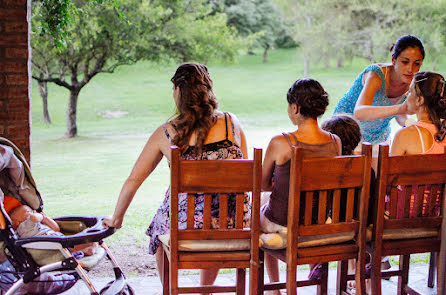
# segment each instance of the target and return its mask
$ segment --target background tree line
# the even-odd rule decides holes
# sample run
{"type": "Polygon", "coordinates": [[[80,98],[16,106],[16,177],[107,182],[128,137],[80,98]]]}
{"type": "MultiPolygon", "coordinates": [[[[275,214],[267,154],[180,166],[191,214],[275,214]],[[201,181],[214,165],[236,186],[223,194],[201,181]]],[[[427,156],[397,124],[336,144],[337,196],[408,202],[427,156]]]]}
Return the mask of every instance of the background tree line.
{"type": "Polygon", "coordinates": [[[34,0],[32,4],[32,28],[31,45],[33,49],[33,78],[37,81],[40,94],[43,100],[43,113],[45,122],[51,123],[47,105],[48,90],[47,83],[54,83],[69,90],[66,137],[74,137],[78,133],[76,124],[77,104],[80,91],[99,73],[111,73],[119,66],[132,64],[142,60],[158,62],[170,62],[198,61],[202,63],[217,59],[227,62],[235,61],[241,50],[253,53],[257,47],[263,50],[258,62],[268,62],[268,50],[280,47],[296,47],[304,53],[304,76],[308,76],[311,66],[322,63],[324,67],[329,67],[334,62],[338,68],[356,57],[366,58],[372,62],[387,62],[391,44],[402,34],[415,34],[425,42],[427,61],[433,70],[446,46],[446,0],[376,0],[372,1],[348,0],[325,1],[321,0],[57,0],[34,0]]]}

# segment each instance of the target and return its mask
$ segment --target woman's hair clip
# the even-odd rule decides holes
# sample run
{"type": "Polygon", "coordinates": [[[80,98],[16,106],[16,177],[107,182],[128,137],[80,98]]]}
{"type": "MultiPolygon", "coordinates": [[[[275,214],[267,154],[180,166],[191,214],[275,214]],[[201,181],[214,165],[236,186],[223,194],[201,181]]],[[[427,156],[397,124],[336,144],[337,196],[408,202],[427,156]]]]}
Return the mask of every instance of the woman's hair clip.
{"type": "Polygon", "coordinates": [[[444,91],[445,86],[446,82],[445,80],[439,80],[440,83],[442,83],[442,89],[440,95],[440,97],[443,97],[444,91]]]}
{"type": "Polygon", "coordinates": [[[446,136],[446,129],[442,128],[441,128],[435,136],[435,137],[438,142],[442,142],[446,136]]]}
{"type": "Polygon", "coordinates": [[[415,80],[416,83],[427,80],[429,78],[427,77],[417,80],[415,80]]]}

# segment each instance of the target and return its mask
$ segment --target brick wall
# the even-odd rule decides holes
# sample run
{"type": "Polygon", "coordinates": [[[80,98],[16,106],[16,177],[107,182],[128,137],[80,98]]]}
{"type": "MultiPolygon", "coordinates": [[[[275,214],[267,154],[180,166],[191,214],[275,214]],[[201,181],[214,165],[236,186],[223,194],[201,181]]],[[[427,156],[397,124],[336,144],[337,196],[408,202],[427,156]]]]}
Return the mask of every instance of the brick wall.
{"type": "Polygon", "coordinates": [[[30,57],[29,34],[30,26],[28,18],[30,14],[30,6],[31,0],[0,0],[0,136],[4,137],[15,143],[26,157],[29,163],[30,157],[31,113],[30,115],[31,93],[31,84],[29,55],[30,57]]]}

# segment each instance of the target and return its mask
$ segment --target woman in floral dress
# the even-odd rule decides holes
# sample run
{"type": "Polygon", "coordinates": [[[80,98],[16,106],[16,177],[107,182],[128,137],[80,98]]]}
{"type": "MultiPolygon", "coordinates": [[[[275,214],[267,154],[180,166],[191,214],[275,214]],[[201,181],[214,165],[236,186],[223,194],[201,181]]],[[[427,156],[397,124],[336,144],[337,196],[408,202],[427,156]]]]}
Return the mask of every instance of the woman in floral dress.
{"type": "MultiPolygon", "coordinates": [[[[171,145],[179,146],[183,159],[192,160],[233,159],[247,158],[247,149],[245,136],[238,120],[234,115],[217,110],[218,103],[212,88],[212,81],[205,65],[194,63],[186,63],[179,66],[171,80],[173,84],[173,95],[177,110],[177,114],[170,120],[158,127],[150,137],[123,186],[119,196],[113,216],[104,219],[104,226],[120,228],[123,222],[124,216],[138,188],[157,166],[161,160],[165,156],[170,163],[171,156],[171,145]]],[[[158,236],[170,232],[169,216],[170,190],[168,189],[165,195],[165,199],[155,215],[147,231],[151,239],[149,247],[149,253],[155,255],[159,273],[162,268],[162,251],[157,251],[160,242],[158,236]]],[[[179,202],[179,228],[186,228],[186,194],[181,194],[179,202]]],[[[212,285],[218,273],[218,269],[202,270],[201,279],[201,285],[212,285]]],[[[203,202],[203,196],[198,196],[196,200],[195,225],[198,229],[202,226],[203,202]]],[[[212,202],[212,224],[218,227],[218,195],[214,195],[212,202]]],[[[235,200],[229,199],[228,206],[228,223],[233,225],[235,217],[235,200]]],[[[248,212],[248,198],[246,195],[245,220],[249,217],[248,212]]]]}

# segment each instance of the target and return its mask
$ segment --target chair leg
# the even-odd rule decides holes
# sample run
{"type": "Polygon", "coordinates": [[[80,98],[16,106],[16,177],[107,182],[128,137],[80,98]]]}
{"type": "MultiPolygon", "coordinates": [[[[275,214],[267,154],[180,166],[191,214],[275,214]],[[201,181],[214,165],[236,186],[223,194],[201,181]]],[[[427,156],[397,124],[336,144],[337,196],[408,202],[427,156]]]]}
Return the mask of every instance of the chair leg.
{"type": "Polygon", "coordinates": [[[374,252],[373,250],[372,260],[371,281],[371,290],[372,294],[377,295],[381,295],[381,278],[382,280],[381,272],[381,260],[382,256],[380,251],[375,250],[374,252]]]}
{"type": "Polygon", "coordinates": [[[336,280],[336,295],[342,295],[344,291],[345,293],[347,290],[347,279],[348,265],[348,261],[346,260],[344,261],[338,261],[337,273],[336,280]]]}
{"type": "Polygon", "coordinates": [[[245,295],[245,286],[246,276],[246,272],[244,268],[238,268],[236,271],[236,294],[239,295],[245,295]]]}
{"type": "Polygon", "coordinates": [[[169,282],[169,261],[166,252],[164,251],[162,245],[160,248],[159,246],[159,251],[163,251],[163,258],[162,275],[163,291],[163,295],[169,295],[169,287],[170,289],[169,282]]]}
{"type": "Polygon", "coordinates": [[[437,256],[437,252],[431,252],[430,255],[429,269],[428,280],[427,286],[430,288],[432,288],[434,287],[435,279],[435,273],[437,256]]]}
{"type": "Polygon", "coordinates": [[[258,291],[259,277],[259,269],[260,265],[259,261],[257,261],[251,260],[250,266],[249,279],[249,294],[252,295],[257,295],[258,291]]]}
{"type": "MultiPolygon", "coordinates": [[[[328,289],[328,271],[324,273],[320,279],[320,281],[318,285],[317,286],[317,294],[320,295],[327,295],[328,289]]],[[[296,277],[294,281],[296,281],[297,278],[296,277]]]]}
{"type": "Polygon", "coordinates": [[[170,265],[169,274],[170,292],[169,294],[172,295],[177,295],[178,293],[178,268],[174,266],[170,265]]]}
{"type": "Polygon", "coordinates": [[[297,279],[296,275],[297,269],[297,265],[292,263],[287,265],[287,269],[286,274],[287,278],[286,279],[287,295],[296,295],[297,291],[297,282],[296,284],[297,279]]]}
{"type": "Polygon", "coordinates": [[[258,282],[257,293],[259,295],[263,295],[264,293],[264,274],[265,270],[264,257],[264,253],[260,248],[259,250],[259,264],[258,273],[257,284],[258,282]]]}
{"type": "Polygon", "coordinates": [[[399,264],[399,268],[401,272],[401,276],[398,277],[398,295],[406,295],[405,288],[408,283],[409,270],[410,256],[411,255],[400,255],[399,264]]]}

